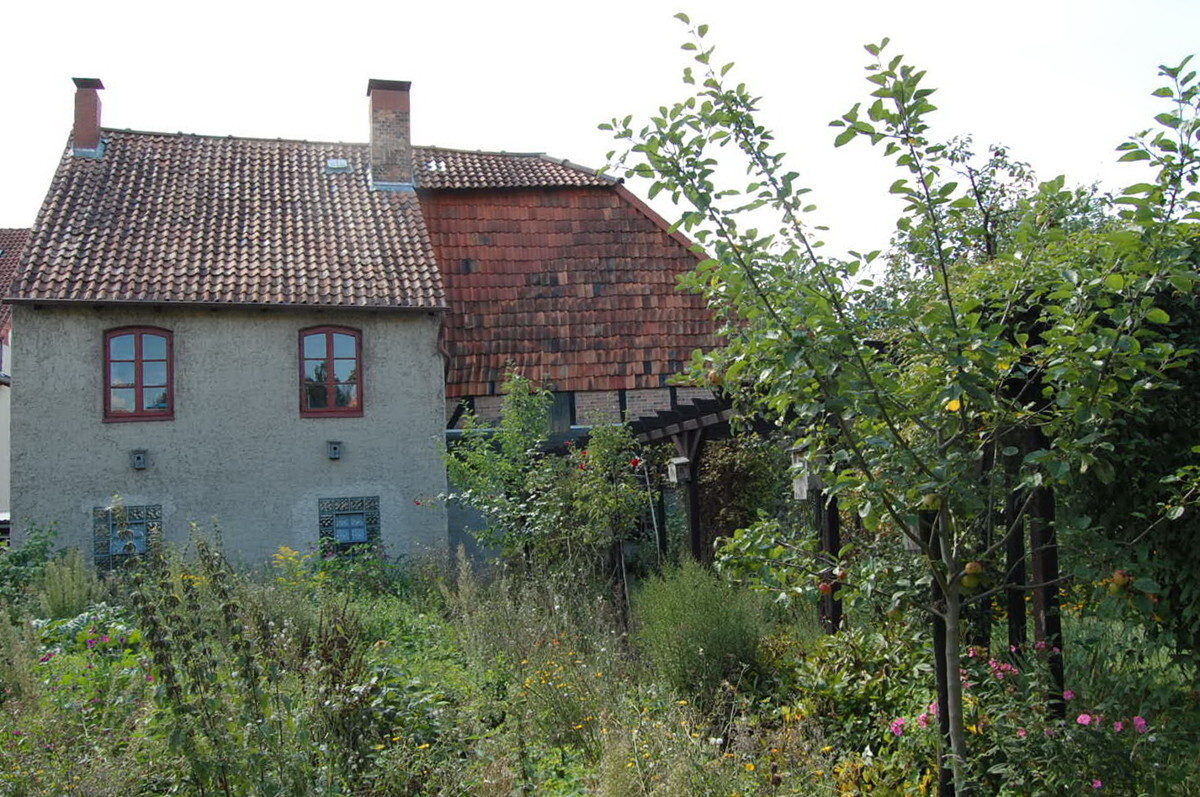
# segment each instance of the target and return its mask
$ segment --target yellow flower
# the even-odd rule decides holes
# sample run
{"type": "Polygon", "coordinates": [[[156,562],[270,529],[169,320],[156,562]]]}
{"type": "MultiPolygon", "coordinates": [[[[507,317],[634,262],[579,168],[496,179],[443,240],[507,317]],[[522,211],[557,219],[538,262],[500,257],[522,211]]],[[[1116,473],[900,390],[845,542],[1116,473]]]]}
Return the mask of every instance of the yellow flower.
{"type": "Polygon", "coordinates": [[[745,764],[746,771],[751,772],[755,771],[756,768],[754,763],[750,762],[745,764]]]}
{"type": "Polygon", "coordinates": [[[955,412],[959,411],[962,405],[960,400],[956,399],[952,399],[945,404],[945,409],[950,412],[955,412]]]}

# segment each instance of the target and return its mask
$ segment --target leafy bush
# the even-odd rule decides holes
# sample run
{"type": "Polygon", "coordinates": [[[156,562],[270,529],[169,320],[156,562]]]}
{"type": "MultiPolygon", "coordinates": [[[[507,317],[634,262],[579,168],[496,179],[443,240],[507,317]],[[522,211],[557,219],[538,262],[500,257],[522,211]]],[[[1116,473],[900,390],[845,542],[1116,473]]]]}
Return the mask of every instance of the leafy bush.
{"type": "Polygon", "coordinates": [[[52,558],[55,531],[32,528],[19,546],[4,548],[0,548],[0,603],[8,605],[13,614],[20,603],[28,599],[41,579],[47,562],[52,558]]]}
{"type": "Polygon", "coordinates": [[[51,618],[65,618],[75,616],[83,612],[103,594],[102,584],[85,562],[82,553],[77,549],[71,548],[61,557],[46,563],[40,593],[40,602],[44,616],[51,618]]]}
{"type": "Polygon", "coordinates": [[[635,604],[636,631],[634,637],[636,644],[649,658],[662,683],[682,696],[693,696],[704,702],[712,701],[722,680],[739,681],[742,672],[756,664],[758,644],[764,628],[761,606],[755,595],[723,582],[696,562],[686,561],[680,567],[648,581],[639,590],[635,604]]]}

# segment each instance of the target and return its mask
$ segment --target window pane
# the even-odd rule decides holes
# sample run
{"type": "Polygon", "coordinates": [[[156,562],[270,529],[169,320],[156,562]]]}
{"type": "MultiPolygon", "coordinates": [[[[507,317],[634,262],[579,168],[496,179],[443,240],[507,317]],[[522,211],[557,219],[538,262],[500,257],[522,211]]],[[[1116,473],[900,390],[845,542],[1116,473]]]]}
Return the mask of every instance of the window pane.
{"type": "Polygon", "coordinates": [[[326,343],[326,336],[323,332],[307,335],[303,338],[303,355],[305,359],[314,358],[324,358],[327,356],[326,343]]]}
{"type": "Polygon", "coordinates": [[[335,357],[346,357],[353,358],[357,356],[356,341],[354,336],[340,333],[333,333],[333,353],[335,357]]]}
{"type": "Polygon", "coordinates": [[[135,354],[133,333],[110,338],[109,345],[109,356],[111,360],[133,360],[135,354]]]}
{"type": "Polygon", "coordinates": [[[142,358],[145,360],[166,360],[167,356],[167,344],[166,337],[154,334],[144,333],[142,336],[142,358]]]}
{"type": "Polygon", "coordinates": [[[327,361],[323,360],[305,360],[304,365],[304,374],[306,382],[311,382],[324,383],[327,379],[328,374],[327,361]]]}
{"type": "Polygon", "coordinates": [[[367,534],[365,513],[357,512],[353,513],[338,513],[334,518],[334,528],[335,540],[342,544],[363,543],[367,542],[367,534]]]}
{"type": "Polygon", "coordinates": [[[133,389],[114,389],[110,391],[110,411],[114,413],[130,413],[135,411],[135,395],[136,391],[133,389]]]}
{"type": "Polygon", "coordinates": [[[154,388],[143,390],[143,397],[144,403],[143,410],[165,410],[168,408],[167,399],[167,390],[165,388],[154,388]]]}
{"type": "Polygon", "coordinates": [[[135,383],[135,366],[133,362],[114,362],[110,364],[110,386],[115,387],[133,386],[135,383]]]}
{"type": "Polygon", "coordinates": [[[142,378],[144,387],[165,387],[167,383],[167,372],[166,361],[162,362],[147,362],[143,364],[142,378]]]}
{"type": "Polygon", "coordinates": [[[341,408],[353,408],[358,406],[357,389],[355,385],[339,385],[335,385],[335,395],[336,407],[341,408]]]}
{"type": "Polygon", "coordinates": [[[356,381],[356,369],[357,361],[352,359],[338,359],[334,361],[334,380],[337,382],[352,382],[356,381]]]}
{"type": "Polygon", "coordinates": [[[326,387],[323,385],[307,385],[305,389],[306,405],[306,409],[324,409],[328,408],[328,396],[326,387]]]}

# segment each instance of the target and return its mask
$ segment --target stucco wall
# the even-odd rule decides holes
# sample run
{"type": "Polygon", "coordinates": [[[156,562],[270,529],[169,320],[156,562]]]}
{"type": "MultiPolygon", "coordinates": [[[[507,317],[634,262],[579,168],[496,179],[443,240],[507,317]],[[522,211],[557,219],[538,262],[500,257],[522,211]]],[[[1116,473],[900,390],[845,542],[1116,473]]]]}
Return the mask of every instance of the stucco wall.
{"type": "Polygon", "coordinates": [[[217,517],[230,555],[249,562],[264,561],[281,545],[310,550],[318,540],[318,498],[380,496],[381,538],[390,553],[414,555],[444,551],[447,537],[445,511],[426,499],[444,491],[443,434],[445,419],[441,360],[437,352],[437,318],[423,314],[182,309],[150,310],[14,307],[14,358],[22,366],[12,379],[12,481],[14,530],[18,538],[30,523],[57,526],[60,542],[91,550],[91,511],[119,494],[126,505],[161,504],[166,539],[186,542],[191,520],[206,526],[217,517]],[[175,420],[103,423],[103,331],[132,325],[158,326],[174,332],[175,420]],[[315,325],[344,325],[363,331],[364,415],[358,418],[300,418],[297,352],[298,330],[315,325]],[[147,449],[151,465],[141,472],[130,467],[129,451],[147,449]],[[326,442],[342,441],[343,459],[328,460],[326,442]]]}

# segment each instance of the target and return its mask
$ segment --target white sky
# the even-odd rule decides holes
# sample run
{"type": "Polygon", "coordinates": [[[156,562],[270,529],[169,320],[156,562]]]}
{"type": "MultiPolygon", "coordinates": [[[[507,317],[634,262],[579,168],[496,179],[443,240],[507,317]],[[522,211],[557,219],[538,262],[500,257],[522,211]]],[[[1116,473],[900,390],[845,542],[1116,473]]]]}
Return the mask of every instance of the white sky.
{"type": "Polygon", "coordinates": [[[860,141],[835,152],[828,122],[868,94],[863,43],[891,36],[891,51],[928,70],[927,84],[939,88],[933,135],[975,133],[977,144],[1002,143],[1046,178],[1064,172],[1071,182],[1134,183],[1142,178],[1137,166],[1115,166],[1114,147],[1163,109],[1147,95],[1161,83],[1155,69],[1200,49],[1200,3],[1195,0],[1011,0],[1001,3],[948,0],[827,2],[747,0],[534,0],[370,3],[351,0],[325,4],[200,1],[12,2],[0,16],[0,152],[0,227],[31,226],[68,134],[72,118],[73,76],[102,78],[103,125],[142,130],[347,141],[366,141],[366,82],[371,77],[413,80],[413,138],[419,144],[490,150],[538,151],[599,167],[614,144],[596,125],[615,116],[643,116],[684,95],[678,76],[690,60],[678,49],[686,31],[672,16],[679,9],[708,24],[719,62],[737,61],[735,76],[764,98],[764,116],[819,206],[818,220],[830,226],[830,250],[882,248],[889,238],[898,205],[885,191],[895,177],[876,152],[860,141]]]}

